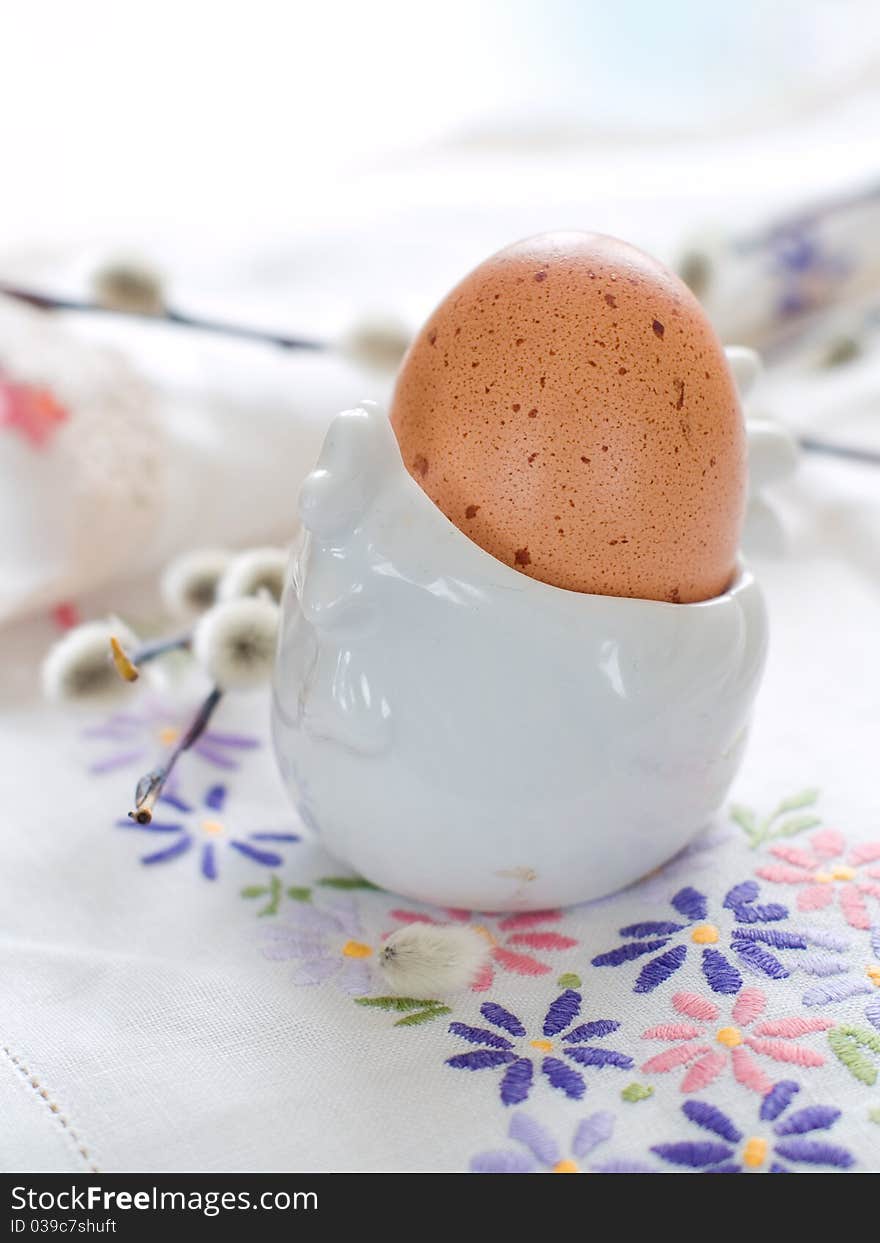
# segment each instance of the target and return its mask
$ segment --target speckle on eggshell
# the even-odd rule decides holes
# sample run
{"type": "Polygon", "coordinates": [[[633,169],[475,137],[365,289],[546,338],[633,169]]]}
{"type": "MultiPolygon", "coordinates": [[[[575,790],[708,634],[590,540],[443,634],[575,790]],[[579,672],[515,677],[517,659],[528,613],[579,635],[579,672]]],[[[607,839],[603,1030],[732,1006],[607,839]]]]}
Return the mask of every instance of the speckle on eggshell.
{"type": "Polygon", "coordinates": [[[483,549],[525,574],[568,590],[686,603],[711,598],[726,589],[734,573],[745,501],[746,477],[745,431],[734,381],[720,344],[696,299],[678,278],[649,256],[614,238],[588,233],[551,233],[517,243],[484,262],[447,295],[413,343],[401,367],[390,415],[407,469],[449,519],[483,549]],[[564,528],[557,523],[563,505],[568,515],[564,528]]]}

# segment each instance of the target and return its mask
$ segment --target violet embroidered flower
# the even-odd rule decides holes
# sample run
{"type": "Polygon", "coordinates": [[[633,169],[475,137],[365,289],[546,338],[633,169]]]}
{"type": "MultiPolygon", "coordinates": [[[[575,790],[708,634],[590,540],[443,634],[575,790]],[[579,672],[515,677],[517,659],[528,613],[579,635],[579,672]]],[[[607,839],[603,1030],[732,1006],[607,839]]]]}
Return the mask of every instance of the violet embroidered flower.
{"type": "Polygon", "coordinates": [[[685,1118],[713,1139],[697,1139],[653,1145],[650,1151],[674,1166],[709,1173],[739,1173],[744,1171],[789,1173],[789,1164],[845,1170],[855,1164],[855,1158],[849,1150],[826,1140],[818,1134],[831,1129],[841,1116],[841,1111],[835,1107],[812,1104],[788,1113],[789,1108],[800,1088],[795,1081],[785,1080],[776,1084],[763,1099],[759,1109],[758,1124],[748,1136],[728,1114],[705,1100],[689,1100],[681,1107],[685,1118]]]}
{"type": "Polygon", "coordinates": [[[846,975],[824,980],[810,987],[804,994],[802,1000],[803,1004],[810,1007],[844,1002],[855,996],[867,996],[871,999],[865,1004],[864,1016],[876,1029],[880,1030],[880,959],[880,924],[871,929],[870,942],[875,961],[867,963],[863,975],[846,975]]]}
{"type": "Polygon", "coordinates": [[[852,271],[853,260],[844,250],[832,248],[815,228],[800,224],[787,227],[774,233],[769,242],[768,251],[771,272],[774,272],[779,284],[776,306],[778,317],[785,319],[818,309],[833,300],[840,285],[852,271]]]}
{"type": "Polygon", "coordinates": [[[263,954],[271,960],[298,962],[292,979],[296,985],[315,985],[331,979],[348,995],[358,997],[368,995],[372,986],[370,961],[374,959],[376,946],[365,942],[356,904],[350,897],[341,897],[332,905],[320,907],[304,903],[290,910],[285,919],[264,927],[265,944],[263,954]]]}
{"type": "Polygon", "coordinates": [[[525,912],[508,915],[491,915],[449,908],[443,913],[446,918],[436,918],[423,912],[401,909],[392,910],[389,915],[400,923],[420,923],[439,925],[450,923],[469,924],[485,937],[490,946],[489,962],[475,980],[472,991],[484,991],[491,987],[495,978],[495,969],[499,968],[523,976],[535,976],[550,973],[554,968],[536,954],[561,951],[578,946],[578,940],[545,925],[557,925],[563,916],[560,910],[525,912]]]}
{"type": "Polygon", "coordinates": [[[825,1056],[817,1050],[795,1042],[797,1037],[828,1030],[835,1024],[826,1018],[793,1016],[758,1022],[766,1007],[766,996],[759,988],[746,988],[739,993],[730,1011],[731,1023],[722,1022],[720,1005],[693,992],[677,992],[672,999],[673,1009],[681,1018],[698,1021],[662,1023],[651,1027],[642,1033],[642,1039],[667,1043],[670,1047],[648,1059],[640,1068],[645,1074],[666,1073],[686,1067],[679,1089],[687,1093],[703,1090],[729,1068],[737,1082],[764,1096],[771,1088],[772,1082],[753,1055],[803,1067],[817,1067],[824,1064],[825,1056]]]}
{"type": "MultiPolygon", "coordinates": [[[[89,771],[97,775],[152,761],[157,748],[171,748],[189,723],[191,711],[167,706],[157,699],[149,701],[137,711],[118,711],[107,717],[102,723],[83,730],[82,736],[89,740],[114,745],[89,765],[89,771]]],[[[260,741],[253,736],[220,731],[209,728],[195,742],[191,751],[212,766],[224,770],[233,770],[238,767],[240,754],[259,748],[260,741]]]]}
{"type": "Polygon", "coordinates": [[[799,887],[796,902],[799,911],[811,911],[824,909],[836,901],[847,922],[855,929],[868,930],[872,923],[866,899],[880,900],[880,841],[863,842],[848,851],[844,835],[835,830],[824,829],[811,835],[809,848],[786,843],[778,843],[769,850],[777,861],[761,864],[755,874],[768,881],[799,887]]]}
{"type": "Polygon", "coordinates": [[[539,1054],[540,1071],[551,1085],[573,1099],[581,1099],[587,1088],[584,1076],[563,1057],[583,1068],[600,1069],[611,1066],[620,1069],[631,1069],[633,1058],[616,1050],[592,1043],[609,1035],[619,1028],[619,1021],[598,1019],[574,1025],[580,1015],[583,999],[579,992],[568,988],[552,1002],[544,1019],[541,1038],[530,1039],[526,1027],[517,1016],[495,1002],[483,1002],[479,1011],[495,1031],[458,1022],[450,1023],[449,1032],[478,1047],[447,1059],[446,1064],[455,1069],[478,1070],[503,1068],[499,1094],[504,1105],[520,1104],[529,1098],[539,1054]]]}
{"type": "Polygon", "coordinates": [[[597,1173],[652,1173],[652,1167],[643,1162],[619,1158],[605,1157],[602,1161],[585,1163],[584,1159],[612,1138],[615,1122],[614,1115],[604,1110],[580,1119],[575,1129],[571,1141],[563,1146],[558,1143],[550,1130],[527,1113],[517,1112],[511,1117],[508,1135],[520,1147],[481,1152],[472,1158],[469,1169],[474,1173],[576,1173],[586,1171],[597,1173]]]}
{"type": "Polygon", "coordinates": [[[158,800],[160,806],[172,808],[178,815],[174,821],[155,819],[145,825],[128,818],[117,822],[118,828],[154,835],[167,844],[140,857],[145,866],[169,862],[193,850],[197,850],[201,874],[208,880],[217,880],[219,854],[227,848],[262,866],[273,868],[282,865],[283,859],[274,846],[299,842],[299,835],[286,831],[260,831],[234,835],[222,818],[227,795],[226,786],[217,784],[210,787],[205,793],[200,807],[194,807],[176,794],[165,792],[158,800]]]}
{"type": "MultiPolygon", "coordinates": [[[[790,930],[765,927],[789,918],[788,908],[778,903],[758,903],[759,885],[750,879],[727,890],[721,906],[733,924],[726,933],[719,922],[708,922],[709,903],[706,895],[691,887],[681,888],[670,900],[677,919],[639,922],[619,929],[624,943],[591,959],[595,967],[620,967],[640,958],[648,957],[637,976],[633,991],[648,994],[674,975],[683,966],[692,948],[701,952],[701,970],[706,981],[715,993],[733,995],[743,987],[743,978],[736,964],[718,946],[723,943],[742,966],[771,979],[781,979],[790,975],[789,967],[771,950],[807,950],[813,944],[839,953],[847,943],[821,931],[790,930]]],[[[826,975],[846,967],[815,956],[805,968],[826,975]]]]}

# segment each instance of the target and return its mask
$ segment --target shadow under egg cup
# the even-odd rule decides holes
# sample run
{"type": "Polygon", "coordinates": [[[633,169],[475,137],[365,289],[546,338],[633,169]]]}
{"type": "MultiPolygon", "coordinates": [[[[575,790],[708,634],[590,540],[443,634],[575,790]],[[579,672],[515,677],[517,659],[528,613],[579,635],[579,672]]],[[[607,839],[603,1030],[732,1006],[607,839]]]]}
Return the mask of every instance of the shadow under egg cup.
{"type": "Polygon", "coordinates": [[[294,556],[284,599],[273,699],[273,734],[280,770],[303,816],[333,854],[383,889],[442,906],[492,911],[541,909],[596,898],[635,882],[683,848],[720,807],[739,766],[765,658],[767,626],[761,591],[744,566],[725,594],[698,604],[680,604],[570,592],[527,577],[492,557],[453,525],[406,472],[388,417],[368,403],[338,416],[328,433],[318,465],[303,486],[299,504],[304,530],[294,556]]]}

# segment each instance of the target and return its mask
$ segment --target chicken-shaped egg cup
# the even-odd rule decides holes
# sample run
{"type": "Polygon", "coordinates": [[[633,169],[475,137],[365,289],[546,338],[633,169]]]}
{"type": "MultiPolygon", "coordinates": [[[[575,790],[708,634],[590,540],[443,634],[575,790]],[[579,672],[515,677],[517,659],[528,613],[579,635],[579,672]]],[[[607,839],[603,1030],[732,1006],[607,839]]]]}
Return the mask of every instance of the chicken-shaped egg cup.
{"type": "MultiPolygon", "coordinates": [[[[723,591],[692,603],[571,589],[549,582],[488,551],[447,516],[402,456],[400,427],[370,402],[333,421],[318,463],[300,492],[301,537],[294,553],[284,604],[273,703],[274,742],[280,768],[303,816],[333,853],[371,882],[409,897],[450,907],[490,911],[541,909],[600,897],[637,880],[680,850],[720,808],[740,763],[765,657],[767,626],[761,591],[746,566],[735,560],[723,591]]],[[[734,377],[751,378],[751,359],[741,352],[721,361],[740,421],[734,377]]],[[[683,434],[695,441],[700,425],[697,412],[683,434]]],[[[743,499],[745,504],[745,433],[742,429],[743,499]]]]}

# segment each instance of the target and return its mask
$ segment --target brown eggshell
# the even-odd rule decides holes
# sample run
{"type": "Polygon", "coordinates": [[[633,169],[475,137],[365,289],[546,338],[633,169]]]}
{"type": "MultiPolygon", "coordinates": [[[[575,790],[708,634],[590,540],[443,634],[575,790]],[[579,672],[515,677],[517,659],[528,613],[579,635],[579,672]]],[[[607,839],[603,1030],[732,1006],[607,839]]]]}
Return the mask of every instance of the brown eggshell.
{"type": "Polygon", "coordinates": [[[445,298],[416,338],[402,364],[390,416],[407,470],[449,519],[487,552],[531,577],[570,590],[686,603],[708,599],[724,591],[734,575],[746,493],[746,451],[744,425],[735,385],[720,344],[698,302],[684,284],[658,262],[620,240],[597,234],[568,232],[540,235],[507,248],[480,265],[445,298]]]}

